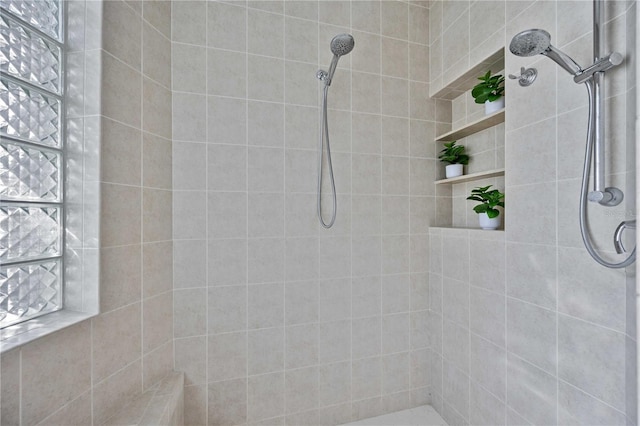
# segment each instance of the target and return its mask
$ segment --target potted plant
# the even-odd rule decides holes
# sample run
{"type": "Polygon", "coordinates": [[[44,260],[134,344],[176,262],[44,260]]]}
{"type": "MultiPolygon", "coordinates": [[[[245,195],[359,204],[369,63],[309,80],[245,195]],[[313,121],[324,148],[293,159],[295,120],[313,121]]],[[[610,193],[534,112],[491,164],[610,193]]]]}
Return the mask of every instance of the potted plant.
{"type": "Polygon", "coordinates": [[[463,175],[463,165],[467,165],[470,157],[465,152],[465,146],[461,145],[456,145],[457,140],[448,143],[444,143],[444,149],[440,150],[439,160],[448,164],[445,169],[446,178],[451,178],[463,175]]]}
{"type": "Polygon", "coordinates": [[[491,71],[487,71],[486,75],[477,78],[482,81],[475,86],[471,91],[476,103],[485,105],[485,114],[488,115],[504,108],[504,84],[505,78],[501,75],[497,75],[491,76],[491,71]]]}
{"type": "Polygon", "coordinates": [[[504,200],[505,194],[496,189],[490,190],[492,184],[484,187],[477,187],[472,190],[470,195],[467,200],[479,201],[481,204],[476,205],[473,209],[479,216],[480,228],[488,230],[494,230],[498,228],[501,222],[500,211],[496,207],[504,207],[504,200]]]}

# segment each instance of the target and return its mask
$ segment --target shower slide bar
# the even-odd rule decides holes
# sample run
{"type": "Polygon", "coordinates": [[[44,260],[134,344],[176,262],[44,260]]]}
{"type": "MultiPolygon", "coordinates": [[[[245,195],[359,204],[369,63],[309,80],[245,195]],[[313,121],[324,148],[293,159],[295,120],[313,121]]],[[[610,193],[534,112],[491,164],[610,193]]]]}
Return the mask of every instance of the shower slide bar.
{"type": "MultiPolygon", "coordinates": [[[[569,56],[551,44],[551,35],[543,29],[532,29],[523,31],[514,36],[509,47],[513,54],[526,57],[541,54],[552,60],[573,76],[576,83],[584,83],[589,97],[589,109],[585,156],[580,197],[579,218],[581,234],[586,250],[595,261],[608,268],[623,268],[635,262],[636,254],[635,246],[627,258],[617,263],[606,260],[595,250],[587,224],[587,201],[596,202],[602,206],[611,207],[619,205],[625,196],[619,188],[605,186],[605,114],[604,81],[606,71],[622,63],[624,57],[619,53],[613,52],[603,57],[604,45],[604,0],[593,0],[593,42],[594,64],[584,69],[569,56]],[[588,189],[593,164],[593,191],[588,189]]],[[[619,254],[626,250],[622,244],[622,235],[625,229],[635,229],[635,221],[625,221],[618,226],[614,234],[614,247],[619,254]]]]}

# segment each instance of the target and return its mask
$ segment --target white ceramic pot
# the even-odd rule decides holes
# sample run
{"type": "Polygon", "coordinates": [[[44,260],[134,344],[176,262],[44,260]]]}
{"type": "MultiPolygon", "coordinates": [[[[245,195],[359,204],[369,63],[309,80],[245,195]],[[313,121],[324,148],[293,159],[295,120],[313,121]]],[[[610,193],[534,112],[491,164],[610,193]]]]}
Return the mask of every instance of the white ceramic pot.
{"type": "Polygon", "coordinates": [[[485,103],[485,115],[489,115],[494,113],[498,111],[503,108],[504,108],[505,104],[505,100],[504,96],[493,102],[487,101],[485,103]]]}
{"type": "Polygon", "coordinates": [[[501,222],[501,215],[496,216],[498,217],[493,218],[489,218],[486,213],[480,213],[479,216],[479,223],[481,228],[487,230],[494,230],[498,228],[500,226],[501,222]]]}
{"type": "Polygon", "coordinates": [[[450,178],[461,176],[463,175],[463,165],[461,164],[450,164],[452,165],[447,165],[445,168],[445,174],[447,179],[450,178]]]}

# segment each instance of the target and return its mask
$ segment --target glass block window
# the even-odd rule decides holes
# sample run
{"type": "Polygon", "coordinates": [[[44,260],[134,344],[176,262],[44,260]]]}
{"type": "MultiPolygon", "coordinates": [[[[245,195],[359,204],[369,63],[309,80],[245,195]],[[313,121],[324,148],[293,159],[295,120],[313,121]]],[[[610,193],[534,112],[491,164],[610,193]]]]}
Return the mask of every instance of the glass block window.
{"type": "Polygon", "coordinates": [[[63,184],[64,147],[63,120],[63,61],[62,0],[0,0],[0,329],[62,308],[63,272],[63,229],[64,225],[63,184]]]}

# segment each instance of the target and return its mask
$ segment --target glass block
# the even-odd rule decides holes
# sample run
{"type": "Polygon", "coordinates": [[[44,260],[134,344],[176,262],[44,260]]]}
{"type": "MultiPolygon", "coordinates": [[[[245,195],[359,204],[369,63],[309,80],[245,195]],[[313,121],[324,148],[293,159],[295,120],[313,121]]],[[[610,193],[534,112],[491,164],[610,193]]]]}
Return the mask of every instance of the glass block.
{"type": "Polygon", "coordinates": [[[61,14],[60,4],[58,0],[0,0],[0,5],[10,12],[15,14],[26,22],[30,24],[56,39],[62,41],[60,28],[61,14]]]}
{"type": "Polygon", "coordinates": [[[53,202],[60,201],[61,190],[60,179],[60,155],[55,152],[41,150],[3,141],[0,145],[0,198],[5,199],[11,199],[29,201],[49,201],[53,202]]]}
{"type": "Polygon", "coordinates": [[[3,79],[0,83],[0,134],[9,136],[49,146],[60,147],[60,102],[55,98],[8,81],[3,79]]]}
{"type": "Polygon", "coordinates": [[[21,79],[40,86],[55,93],[60,93],[60,82],[61,68],[60,63],[61,53],[59,47],[25,28],[17,22],[5,16],[0,16],[0,71],[4,72],[21,79]]]}
{"type": "Polygon", "coordinates": [[[61,239],[61,226],[60,222],[61,216],[59,207],[43,207],[32,205],[5,205],[0,206],[0,262],[7,262],[54,256],[60,255],[61,239]]]}
{"type": "Polygon", "coordinates": [[[61,279],[60,274],[62,269],[58,260],[49,260],[49,261],[0,267],[0,327],[4,327],[51,312],[58,310],[62,307],[61,286],[61,279]]]}

